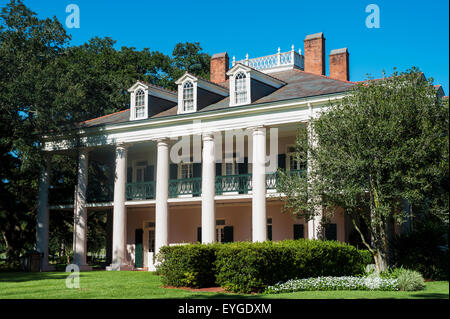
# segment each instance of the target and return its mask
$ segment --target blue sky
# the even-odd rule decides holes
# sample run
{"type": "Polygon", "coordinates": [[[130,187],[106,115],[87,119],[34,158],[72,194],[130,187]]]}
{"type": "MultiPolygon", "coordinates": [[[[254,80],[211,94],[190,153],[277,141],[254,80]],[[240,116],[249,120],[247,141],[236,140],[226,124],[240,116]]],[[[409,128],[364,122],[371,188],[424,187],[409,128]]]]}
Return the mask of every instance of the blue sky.
{"type": "MultiPolygon", "coordinates": [[[[64,24],[67,16],[65,9],[68,4],[76,4],[80,9],[80,29],[67,29],[72,36],[72,45],[82,44],[94,36],[109,36],[117,41],[117,47],[132,46],[141,49],[145,47],[169,54],[177,42],[199,42],[204,50],[211,54],[227,51],[230,57],[242,60],[247,52],[250,58],[276,53],[278,46],[282,51],[289,51],[292,44],[303,50],[303,41],[306,35],[323,31],[326,39],[326,56],[332,49],[348,47],[350,54],[350,81],[364,80],[367,73],[377,78],[382,76],[383,69],[389,74],[396,66],[400,71],[416,65],[429,77],[433,77],[435,84],[442,84],[447,96],[449,92],[449,4],[446,0],[410,1],[351,0],[341,1],[255,1],[251,0],[235,1],[202,1],[194,0],[174,1],[163,1],[63,0],[24,0],[25,4],[42,17],[55,16],[64,24]],[[365,11],[366,6],[373,3],[380,8],[380,28],[367,28],[365,22],[368,15],[365,11]]],[[[9,1],[0,0],[1,7],[9,1]]]]}

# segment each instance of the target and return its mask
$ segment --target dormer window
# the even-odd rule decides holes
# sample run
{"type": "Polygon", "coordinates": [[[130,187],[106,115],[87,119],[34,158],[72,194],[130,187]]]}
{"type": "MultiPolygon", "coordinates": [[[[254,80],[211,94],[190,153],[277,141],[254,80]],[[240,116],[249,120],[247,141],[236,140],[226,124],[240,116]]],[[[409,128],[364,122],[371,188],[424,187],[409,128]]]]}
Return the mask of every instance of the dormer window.
{"type": "Polygon", "coordinates": [[[236,105],[243,104],[247,102],[247,97],[248,93],[246,76],[244,72],[239,72],[235,77],[235,103],[236,105]]]}
{"type": "Polygon", "coordinates": [[[246,65],[239,63],[237,63],[225,74],[229,76],[230,82],[229,88],[230,92],[230,106],[238,106],[250,104],[284,86],[286,83],[269,75],[256,70],[246,65]]]}
{"type": "Polygon", "coordinates": [[[145,94],[144,90],[140,89],[136,91],[135,98],[135,119],[145,118],[145,94]]]}
{"type": "Polygon", "coordinates": [[[204,108],[221,100],[228,96],[228,89],[224,87],[198,77],[187,73],[186,73],[175,82],[178,86],[178,107],[177,114],[184,114],[196,112],[201,110],[204,108]]]}
{"type": "Polygon", "coordinates": [[[169,109],[177,105],[178,99],[176,92],[171,91],[167,89],[156,86],[152,84],[141,81],[137,81],[133,86],[128,89],[130,96],[130,121],[147,119],[158,113],[169,109]]]}
{"type": "Polygon", "coordinates": [[[183,86],[183,112],[190,112],[194,110],[194,92],[193,94],[194,88],[193,83],[189,81],[187,81],[183,86]]]}

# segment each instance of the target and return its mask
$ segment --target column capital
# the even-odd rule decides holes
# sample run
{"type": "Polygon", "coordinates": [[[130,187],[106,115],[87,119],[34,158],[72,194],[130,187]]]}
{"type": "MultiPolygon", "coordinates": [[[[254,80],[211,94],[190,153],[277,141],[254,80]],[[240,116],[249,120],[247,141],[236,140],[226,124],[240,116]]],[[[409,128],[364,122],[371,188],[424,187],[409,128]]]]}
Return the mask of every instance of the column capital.
{"type": "Polygon", "coordinates": [[[168,147],[170,139],[168,138],[159,138],[155,140],[157,145],[167,145],[168,147]]]}
{"type": "Polygon", "coordinates": [[[265,133],[266,126],[262,125],[257,125],[259,126],[254,126],[247,128],[250,130],[251,130],[253,135],[265,133]]]}
{"type": "Polygon", "coordinates": [[[128,143],[123,142],[120,142],[116,143],[116,149],[120,148],[123,149],[127,150],[129,148],[130,144],[128,143]]]}
{"type": "Polygon", "coordinates": [[[214,133],[212,132],[204,132],[206,133],[202,133],[202,140],[205,141],[209,141],[214,140],[214,133]]]}

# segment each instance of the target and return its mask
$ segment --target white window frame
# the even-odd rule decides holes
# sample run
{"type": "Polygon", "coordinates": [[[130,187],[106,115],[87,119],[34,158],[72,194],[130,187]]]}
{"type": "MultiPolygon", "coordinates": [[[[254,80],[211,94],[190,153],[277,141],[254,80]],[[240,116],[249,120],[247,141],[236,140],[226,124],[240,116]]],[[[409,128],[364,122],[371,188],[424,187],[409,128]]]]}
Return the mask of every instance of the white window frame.
{"type": "Polygon", "coordinates": [[[250,72],[243,69],[238,69],[230,78],[230,106],[236,106],[250,104],[251,102],[251,76],[250,72]],[[238,74],[240,74],[241,73],[245,75],[246,88],[246,92],[247,92],[245,101],[240,101],[242,102],[237,103],[236,98],[236,78],[238,74]]]}
{"type": "Polygon", "coordinates": [[[141,160],[133,160],[133,166],[132,164],[133,170],[133,182],[137,183],[138,181],[138,169],[143,169],[142,174],[142,181],[140,182],[144,182],[145,176],[145,170],[148,165],[148,161],[147,159],[143,159],[141,160]],[[146,162],[146,165],[139,165],[137,164],[141,162],[146,162]]]}
{"type": "Polygon", "coordinates": [[[291,168],[291,157],[293,156],[294,152],[290,152],[289,150],[292,146],[293,147],[295,148],[295,144],[291,144],[286,146],[286,169],[289,170],[293,169],[294,170],[299,170],[301,169],[300,164],[301,163],[297,161],[297,166],[299,166],[295,168],[291,168]]]}
{"type": "Polygon", "coordinates": [[[227,170],[227,165],[232,165],[232,170],[234,173],[230,175],[238,175],[239,174],[238,169],[238,164],[236,160],[236,157],[233,157],[233,161],[232,162],[228,162],[224,161],[222,164],[222,176],[230,176],[227,173],[226,168],[227,170]],[[237,174],[236,173],[237,170],[237,174]]]}
{"type": "Polygon", "coordinates": [[[137,86],[131,95],[131,109],[130,120],[136,120],[147,119],[148,117],[148,91],[145,87],[141,86],[137,86]],[[142,90],[144,93],[144,109],[143,116],[139,117],[136,116],[136,101],[137,93],[142,90]]]}
{"type": "Polygon", "coordinates": [[[182,162],[178,164],[178,179],[193,178],[193,162],[182,162]],[[191,177],[182,177],[182,166],[189,166],[190,168],[190,172],[191,177]]]}
{"type": "Polygon", "coordinates": [[[224,229],[226,225],[226,220],[224,219],[216,219],[216,242],[221,243],[222,243],[222,236],[224,240],[224,229]],[[217,223],[219,220],[224,222],[222,223],[224,224],[218,225],[217,223]]]}
{"type": "Polygon", "coordinates": [[[178,114],[185,114],[192,113],[197,111],[197,97],[198,81],[194,78],[190,77],[186,77],[182,82],[178,84],[178,114]],[[193,96],[193,106],[192,110],[185,110],[184,107],[184,86],[187,82],[191,82],[192,84],[193,96]]]}
{"type": "Polygon", "coordinates": [[[193,111],[195,107],[194,104],[194,83],[193,85],[192,81],[185,81],[183,87],[183,96],[182,105],[183,113],[188,113],[193,111]],[[186,93],[188,90],[192,90],[191,96],[193,97],[191,99],[187,99],[186,97],[186,93]],[[187,101],[191,102],[192,104],[188,110],[187,108],[187,101]],[[190,85],[189,86],[189,87],[186,86],[190,85]]]}

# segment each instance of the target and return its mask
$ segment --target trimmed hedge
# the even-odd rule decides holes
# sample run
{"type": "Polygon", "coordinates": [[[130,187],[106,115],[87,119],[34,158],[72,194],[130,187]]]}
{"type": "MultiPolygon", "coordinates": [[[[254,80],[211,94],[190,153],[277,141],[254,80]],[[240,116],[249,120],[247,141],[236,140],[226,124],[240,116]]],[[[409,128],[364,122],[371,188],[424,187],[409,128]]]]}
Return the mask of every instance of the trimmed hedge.
{"type": "Polygon", "coordinates": [[[372,262],[370,253],[358,250],[352,246],[334,241],[302,240],[287,240],[278,242],[250,243],[235,243],[229,244],[218,250],[216,262],[217,274],[217,283],[226,289],[235,292],[262,292],[267,286],[292,279],[325,276],[350,276],[363,274],[365,266],[372,262]]]}
{"type": "Polygon", "coordinates": [[[365,266],[373,262],[369,252],[358,250],[352,246],[334,241],[302,240],[288,240],[284,241],[274,242],[269,241],[261,243],[239,242],[224,244],[211,244],[207,245],[197,244],[161,248],[159,259],[161,263],[157,271],[163,276],[163,284],[177,286],[207,287],[219,285],[230,291],[246,293],[263,291],[267,286],[292,279],[325,276],[349,276],[363,274],[365,266]]]}
{"type": "Polygon", "coordinates": [[[157,257],[160,264],[157,269],[157,273],[162,275],[162,281],[164,285],[169,285],[178,287],[183,286],[198,288],[215,286],[216,277],[214,265],[216,258],[216,252],[218,244],[203,245],[198,243],[196,244],[173,246],[165,246],[161,248],[157,257]]]}

